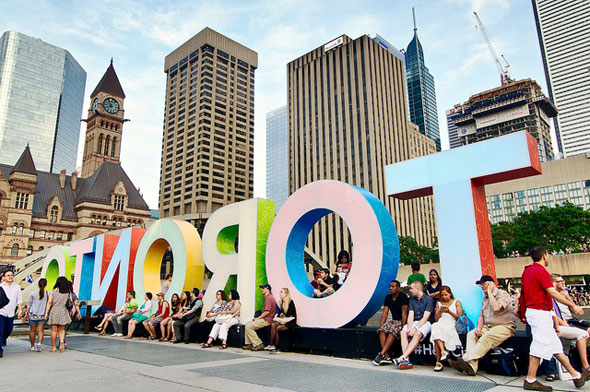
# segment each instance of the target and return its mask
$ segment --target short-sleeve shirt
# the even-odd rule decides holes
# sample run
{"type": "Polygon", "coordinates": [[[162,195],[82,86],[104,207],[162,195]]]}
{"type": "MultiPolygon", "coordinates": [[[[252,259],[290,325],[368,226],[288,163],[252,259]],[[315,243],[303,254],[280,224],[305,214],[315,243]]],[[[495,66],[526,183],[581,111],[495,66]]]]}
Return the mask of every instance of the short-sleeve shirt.
{"type": "Polygon", "coordinates": [[[546,292],[546,288],[554,287],[550,274],[543,266],[536,262],[525,268],[522,277],[522,284],[525,300],[525,307],[540,310],[549,311],[553,310],[552,297],[546,292]]]}
{"type": "Polygon", "coordinates": [[[431,323],[434,319],[434,310],[435,300],[425,294],[419,299],[413,296],[409,300],[409,306],[408,311],[414,311],[414,321],[417,321],[421,320],[425,312],[429,311],[431,314],[429,320],[431,323]]]}
{"type": "Polygon", "coordinates": [[[10,287],[5,282],[0,284],[0,289],[4,289],[6,295],[9,300],[8,304],[0,310],[0,315],[10,318],[15,317],[15,312],[17,305],[22,304],[22,298],[21,287],[18,285],[13,283],[10,287]]]}
{"type": "Polygon", "coordinates": [[[135,298],[133,298],[128,304],[126,308],[126,311],[132,310],[132,308],[135,308],[137,311],[138,305],[138,304],[135,298]]]}
{"type": "Polygon", "coordinates": [[[387,307],[391,313],[393,320],[402,320],[402,306],[410,304],[408,298],[404,293],[400,292],[395,300],[393,299],[393,295],[390,294],[386,296],[383,305],[387,307]]]}
{"type": "Polygon", "coordinates": [[[419,281],[422,283],[423,287],[423,289],[427,282],[426,278],[423,274],[418,272],[410,275],[407,280],[407,284],[408,286],[415,281],[419,281]]]}
{"type": "Polygon", "coordinates": [[[429,281],[425,286],[425,290],[427,294],[431,294],[440,291],[442,284],[439,280],[437,284],[435,287],[432,287],[429,281]]]}
{"type": "Polygon", "coordinates": [[[500,325],[508,325],[516,328],[515,317],[513,310],[513,303],[511,297],[507,292],[496,287],[492,294],[494,298],[503,308],[497,312],[494,311],[489,298],[485,295],[482,304],[481,315],[483,318],[485,325],[495,326],[500,325]]]}
{"type": "Polygon", "coordinates": [[[29,311],[29,315],[41,316],[45,314],[47,301],[49,296],[49,294],[46,290],[43,294],[43,299],[40,299],[39,291],[35,290],[30,294],[28,303],[29,311]]]}
{"type": "Polygon", "coordinates": [[[275,315],[277,306],[276,301],[272,295],[273,294],[270,294],[265,297],[263,312],[268,312],[266,316],[265,315],[264,320],[270,323],[272,322],[275,315]]]}

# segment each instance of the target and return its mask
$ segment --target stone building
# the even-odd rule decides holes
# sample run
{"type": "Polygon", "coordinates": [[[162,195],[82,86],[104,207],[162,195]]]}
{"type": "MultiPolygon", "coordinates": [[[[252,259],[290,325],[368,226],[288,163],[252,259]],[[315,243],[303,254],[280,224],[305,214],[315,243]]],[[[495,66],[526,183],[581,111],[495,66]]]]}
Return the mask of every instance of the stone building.
{"type": "Polygon", "coordinates": [[[92,94],[87,129],[83,171],[85,178],[79,178],[76,172],[68,176],[63,169],[59,174],[36,170],[29,146],[25,148],[15,165],[0,164],[0,264],[11,263],[40,250],[69,241],[90,237],[110,230],[132,226],[144,226],[151,216],[148,206],[121,166],[119,156],[123,119],[123,92],[111,62],[106,74],[92,94]],[[99,163],[95,169],[86,165],[99,163]],[[107,147],[106,139],[110,139],[107,147]]]}

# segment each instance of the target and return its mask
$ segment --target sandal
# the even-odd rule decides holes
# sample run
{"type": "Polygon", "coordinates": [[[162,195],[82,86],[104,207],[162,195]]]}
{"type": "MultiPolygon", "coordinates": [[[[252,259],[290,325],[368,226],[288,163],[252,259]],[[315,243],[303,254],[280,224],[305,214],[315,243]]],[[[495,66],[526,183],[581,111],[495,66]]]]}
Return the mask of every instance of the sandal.
{"type": "Polygon", "coordinates": [[[98,335],[99,336],[104,336],[105,335],[105,331],[101,331],[98,335]]]}
{"type": "Polygon", "coordinates": [[[547,381],[551,382],[556,380],[557,378],[557,376],[552,374],[546,376],[546,381],[547,381]]]}
{"type": "Polygon", "coordinates": [[[227,349],[227,344],[223,343],[220,348],[220,349],[224,350],[222,349],[227,349]]]}
{"type": "Polygon", "coordinates": [[[212,346],[213,345],[206,343],[201,344],[201,347],[204,348],[211,348],[212,346]]]}

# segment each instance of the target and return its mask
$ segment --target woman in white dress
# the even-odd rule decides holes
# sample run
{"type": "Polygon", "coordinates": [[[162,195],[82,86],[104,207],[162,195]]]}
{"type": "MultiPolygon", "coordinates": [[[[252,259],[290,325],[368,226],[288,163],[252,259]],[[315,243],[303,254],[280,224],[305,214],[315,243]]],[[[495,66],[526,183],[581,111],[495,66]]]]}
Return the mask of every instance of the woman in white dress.
{"type": "Polygon", "coordinates": [[[442,361],[446,360],[449,351],[453,351],[462,346],[460,339],[455,328],[456,321],[463,313],[461,302],[455,299],[449,286],[441,286],[439,301],[436,306],[435,317],[436,322],[432,326],[430,340],[434,344],[436,353],[436,364],[433,371],[443,371],[442,361]]]}

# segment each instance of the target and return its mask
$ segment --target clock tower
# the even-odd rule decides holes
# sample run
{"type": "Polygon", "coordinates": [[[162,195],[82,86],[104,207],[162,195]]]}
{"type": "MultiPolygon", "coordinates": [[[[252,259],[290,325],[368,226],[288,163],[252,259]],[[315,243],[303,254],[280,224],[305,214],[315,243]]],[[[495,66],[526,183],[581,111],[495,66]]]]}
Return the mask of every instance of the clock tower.
{"type": "Polygon", "coordinates": [[[119,163],[123,123],[127,121],[124,117],[124,103],[125,95],[115,71],[111,58],[111,63],[91,95],[90,107],[88,111],[88,116],[86,120],[87,126],[81,172],[80,177],[84,178],[89,177],[106,161],[119,163]]]}

